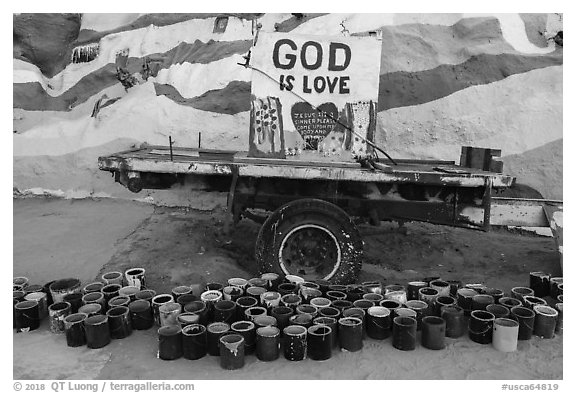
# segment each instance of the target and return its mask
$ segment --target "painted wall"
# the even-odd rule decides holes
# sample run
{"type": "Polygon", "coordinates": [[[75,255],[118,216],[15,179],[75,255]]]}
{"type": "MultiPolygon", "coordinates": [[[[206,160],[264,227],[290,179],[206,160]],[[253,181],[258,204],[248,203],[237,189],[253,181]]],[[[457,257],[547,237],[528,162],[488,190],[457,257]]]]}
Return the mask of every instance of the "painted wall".
{"type": "MultiPolygon", "coordinates": [[[[97,157],[143,143],[166,144],[170,135],[178,146],[198,146],[198,132],[202,133],[202,147],[248,150],[250,114],[251,71],[238,65],[250,48],[256,23],[264,30],[319,35],[367,35],[371,31],[381,30],[382,46],[375,141],[394,157],[458,160],[462,144],[501,149],[505,171],[518,177],[518,181],[538,189],[545,197],[562,199],[562,93],[563,49],[551,40],[562,27],[562,15],[553,14],[315,14],[297,18],[289,14],[239,14],[229,16],[225,29],[215,29],[217,14],[117,14],[112,17],[99,14],[20,14],[14,16],[14,137],[14,188],[55,190],[65,195],[97,195],[135,197],[97,168],[97,157]],[[116,77],[117,54],[124,54],[122,65],[141,82],[126,91],[116,77]],[[97,48],[97,56],[90,62],[72,63],[72,57],[97,48]],[[95,118],[91,116],[97,102],[100,108],[95,118]],[[149,71],[147,80],[143,66],[146,62],[149,71]]],[[[166,197],[166,192],[151,191],[144,194],[159,200],[166,197]]],[[[174,194],[189,195],[189,190],[171,190],[174,194]]]]}

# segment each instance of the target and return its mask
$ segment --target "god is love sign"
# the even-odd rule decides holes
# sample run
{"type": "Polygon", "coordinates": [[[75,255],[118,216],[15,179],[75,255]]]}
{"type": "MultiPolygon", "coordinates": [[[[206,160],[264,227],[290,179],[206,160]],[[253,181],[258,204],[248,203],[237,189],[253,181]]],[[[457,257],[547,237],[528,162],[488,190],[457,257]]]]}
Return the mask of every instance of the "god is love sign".
{"type": "Polygon", "coordinates": [[[366,143],[366,139],[372,141],[375,134],[380,67],[381,42],[374,37],[334,37],[260,32],[251,55],[252,74],[249,155],[253,157],[269,157],[316,161],[320,160],[337,161],[348,161],[372,155],[372,148],[366,143]]]}

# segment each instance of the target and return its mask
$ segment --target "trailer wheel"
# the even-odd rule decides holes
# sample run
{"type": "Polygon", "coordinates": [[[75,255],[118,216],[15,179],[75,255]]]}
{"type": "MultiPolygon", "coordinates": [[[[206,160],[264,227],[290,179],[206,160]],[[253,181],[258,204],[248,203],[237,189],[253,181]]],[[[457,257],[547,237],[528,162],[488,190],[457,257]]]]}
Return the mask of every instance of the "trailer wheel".
{"type": "Polygon", "coordinates": [[[363,245],[360,233],[348,215],[341,209],[333,204],[317,199],[299,199],[291,202],[281,207],[268,217],[260,229],[256,243],[255,255],[260,272],[275,272],[283,275],[292,274],[300,276],[307,280],[324,279],[334,283],[343,284],[355,282],[361,269],[363,245]]]}

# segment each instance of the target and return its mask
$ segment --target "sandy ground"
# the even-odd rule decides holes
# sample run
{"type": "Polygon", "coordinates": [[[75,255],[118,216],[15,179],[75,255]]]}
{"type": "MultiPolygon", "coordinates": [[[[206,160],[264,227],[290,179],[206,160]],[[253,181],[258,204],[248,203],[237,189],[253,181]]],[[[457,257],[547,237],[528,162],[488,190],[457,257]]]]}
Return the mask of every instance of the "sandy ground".
{"type": "MultiPolygon", "coordinates": [[[[121,270],[134,266],[146,267],[149,286],[161,293],[178,285],[225,280],[233,275],[248,278],[257,275],[252,253],[258,225],[243,221],[231,236],[221,235],[223,211],[203,212],[184,209],[168,208],[111,200],[64,200],[36,198],[14,200],[14,275],[27,275],[32,283],[44,283],[54,279],[75,276],[86,282],[94,280],[106,271],[121,270]]],[[[136,331],[129,337],[97,350],[67,347],[64,335],[51,335],[45,320],[38,331],[14,334],[13,375],[15,379],[369,379],[562,379],[562,335],[546,341],[536,337],[526,343],[521,341],[515,353],[500,353],[489,345],[476,344],[466,337],[448,339],[445,351],[430,351],[418,344],[415,351],[402,352],[392,348],[391,339],[381,341],[366,339],[363,351],[354,353],[334,352],[331,360],[320,362],[309,360],[292,363],[282,358],[266,364],[249,355],[243,370],[224,372],[215,357],[207,357],[193,362],[185,359],[168,362],[156,359],[157,343],[155,330],[136,331]],[[44,349],[38,357],[38,347],[44,349]]],[[[365,262],[359,281],[380,280],[386,283],[401,283],[428,276],[440,276],[445,279],[459,279],[466,283],[483,283],[508,291],[512,286],[527,285],[530,271],[541,270],[561,276],[559,258],[553,239],[500,230],[489,233],[417,223],[406,224],[406,233],[397,230],[397,225],[390,224],[379,227],[360,227],[366,241],[365,262]]]]}

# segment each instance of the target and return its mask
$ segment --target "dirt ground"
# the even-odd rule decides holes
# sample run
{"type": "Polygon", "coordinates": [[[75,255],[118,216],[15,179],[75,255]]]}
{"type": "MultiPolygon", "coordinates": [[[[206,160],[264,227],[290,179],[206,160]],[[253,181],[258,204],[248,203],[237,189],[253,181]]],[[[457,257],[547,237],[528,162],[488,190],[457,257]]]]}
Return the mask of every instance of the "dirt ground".
{"type": "MultiPolygon", "coordinates": [[[[134,202],[111,200],[72,200],[33,198],[14,200],[14,250],[13,275],[30,277],[30,283],[42,284],[58,278],[77,277],[85,283],[95,280],[103,273],[139,266],[147,269],[147,284],[159,293],[168,292],[175,286],[227,280],[231,276],[250,278],[258,274],[252,252],[259,225],[243,220],[230,237],[222,234],[224,211],[205,212],[180,208],[157,207],[134,202]]],[[[419,343],[414,351],[402,352],[392,348],[391,339],[380,341],[366,339],[362,351],[354,353],[335,351],[329,361],[288,362],[284,358],[266,364],[249,355],[243,370],[222,371],[216,358],[208,356],[195,362],[184,359],[168,362],[157,359],[156,330],[136,331],[128,338],[114,341],[103,349],[68,348],[63,335],[51,335],[45,319],[39,329],[28,333],[13,333],[13,379],[352,379],[563,379],[563,340],[561,334],[547,341],[534,336],[529,342],[520,342],[515,353],[500,353],[491,346],[477,344],[465,337],[447,340],[447,348],[440,351],[426,350],[419,343]],[[37,348],[44,348],[39,357],[37,348]]],[[[540,270],[561,276],[560,260],[553,238],[497,229],[490,233],[410,222],[402,232],[395,223],[379,227],[361,226],[365,242],[365,261],[359,281],[380,280],[387,284],[401,283],[430,276],[461,280],[465,283],[484,283],[508,292],[512,287],[528,285],[529,271],[540,270]]]]}

